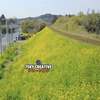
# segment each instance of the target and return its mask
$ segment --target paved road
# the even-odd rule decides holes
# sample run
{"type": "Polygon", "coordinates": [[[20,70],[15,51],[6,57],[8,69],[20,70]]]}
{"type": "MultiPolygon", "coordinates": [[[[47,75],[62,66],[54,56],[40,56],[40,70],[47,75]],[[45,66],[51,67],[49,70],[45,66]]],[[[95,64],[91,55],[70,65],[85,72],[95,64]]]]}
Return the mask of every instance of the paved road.
{"type": "MultiPolygon", "coordinates": [[[[13,35],[11,34],[6,35],[2,37],[2,45],[3,51],[7,45],[8,47],[7,41],[9,41],[10,43],[14,42],[15,39],[16,41],[16,37],[20,34],[18,33],[13,33],[13,35]],[[9,39],[7,40],[7,37],[11,39],[9,39]]],[[[1,51],[1,44],[0,46],[0,53],[1,51]]]]}

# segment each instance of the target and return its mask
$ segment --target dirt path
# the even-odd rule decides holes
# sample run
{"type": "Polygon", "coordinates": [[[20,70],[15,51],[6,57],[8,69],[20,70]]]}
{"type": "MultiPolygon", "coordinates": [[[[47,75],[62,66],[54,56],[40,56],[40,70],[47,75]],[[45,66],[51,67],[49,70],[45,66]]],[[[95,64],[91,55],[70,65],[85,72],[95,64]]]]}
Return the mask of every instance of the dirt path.
{"type": "Polygon", "coordinates": [[[100,46],[100,40],[87,37],[76,34],[74,34],[63,32],[53,27],[48,27],[51,29],[59,33],[60,34],[64,35],[77,40],[88,43],[100,46]]]}

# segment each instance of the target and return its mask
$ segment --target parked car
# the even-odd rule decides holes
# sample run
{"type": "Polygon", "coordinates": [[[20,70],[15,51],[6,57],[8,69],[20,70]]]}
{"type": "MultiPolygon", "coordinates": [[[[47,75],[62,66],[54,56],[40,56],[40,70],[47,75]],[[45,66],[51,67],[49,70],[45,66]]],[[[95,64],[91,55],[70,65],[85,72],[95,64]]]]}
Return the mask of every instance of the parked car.
{"type": "Polygon", "coordinates": [[[17,38],[16,36],[16,40],[26,40],[27,38],[28,37],[22,34],[20,34],[20,36],[19,34],[17,38]]]}

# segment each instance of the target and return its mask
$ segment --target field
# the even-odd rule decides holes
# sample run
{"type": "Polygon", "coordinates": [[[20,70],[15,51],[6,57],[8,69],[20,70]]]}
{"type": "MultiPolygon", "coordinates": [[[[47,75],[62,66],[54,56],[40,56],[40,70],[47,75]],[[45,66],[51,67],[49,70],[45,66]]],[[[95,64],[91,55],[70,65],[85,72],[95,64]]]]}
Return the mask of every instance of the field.
{"type": "Polygon", "coordinates": [[[11,53],[7,52],[7,55],[5,54],[2,62],[0,59],[1,63],[7,59],[8,58],[10,59],[10,64],[8,60],[5,68],[3,70],[3,77],[0,81],[0,100],[100,100],[100,47],[90,44],[88,44],[74,40],[59,34],[56,32],[46,27],[46,28],[22,44],[17,44],[17,49],[15,46],[11,49],[14,55],[10,52],[11,53]],[[25,64],[29,64],[32,63],[34,64],[37,59],[41,59],[42,63],[53,64],[53,68],[47,73],[38,73],[40,72],[29,73],[25,68],[25,64]],[[9,57],[11,55],[12,58],[9,57]],[[14,52],[16,51],[17,53],[14,52]]]}

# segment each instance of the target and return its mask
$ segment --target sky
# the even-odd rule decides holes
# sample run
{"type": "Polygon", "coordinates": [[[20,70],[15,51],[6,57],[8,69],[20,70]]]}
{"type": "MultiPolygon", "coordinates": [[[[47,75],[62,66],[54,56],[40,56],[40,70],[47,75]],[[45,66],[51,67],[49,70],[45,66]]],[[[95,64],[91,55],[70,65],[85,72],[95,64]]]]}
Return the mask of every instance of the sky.
{"type": "Polygon", "coordinates": [[[33,17],[41,15],[47,13],[55,14],[59,15],[63,15],[71,13],[72,14],[76,14],[81,11],[86,12],[89,10],[87,9],[98,11],[100,12],[100,0],[1,0],[0,3],[0,15],[2,14],[6,14],[4,15],[8,18],[13,17],[22,18],[29,17],[33,17]]]}

